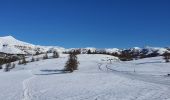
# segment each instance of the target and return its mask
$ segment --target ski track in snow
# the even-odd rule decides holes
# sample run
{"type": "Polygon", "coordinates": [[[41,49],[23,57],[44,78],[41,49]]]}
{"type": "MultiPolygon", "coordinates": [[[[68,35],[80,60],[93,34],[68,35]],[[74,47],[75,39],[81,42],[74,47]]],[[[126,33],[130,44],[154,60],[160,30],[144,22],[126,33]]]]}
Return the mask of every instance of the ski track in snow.
{"type": "Polygon", "coordinates": [[[110,73],[110,72],[116,75],[118,75],[122,77],[129,78],[129,79],[142,81],[147,83],[156,84],[160,86],[163,91],[154,92],[150,93],[147,93],[143,95],[144,94],[140,94],[133,99],[130,100],[148,100],[148,98],[152,98],[154,100],[170,100],[169,97],[170,99],[170,95],[167,95],[167,93],[170,93],[170,83],[165,82],[167,81],[162,80],[162,81],[154,77],[150,76],[145,76],[138,74],[134,72],[134,73],[126,71],[118,71],[113,68],[110,67],[111,66],[113,67],[112,64],[108,63],[97,63],[98,69],[101,71],[105,72],[110,73]]]}
{"type": "MultiPolygon", "coordinates": [[[[35,79],[36,81],[36,77],[37,78],[42,74],[38,75],[40,74],[34,74],[34,72],[32,71],[36,71],[40,69],[34,69],[36,70],[28,70],[28,73],[32,76],[24,80],[23,81],[22,83],[23,87],[23,93],[22,100],[36,100],[34,99],[39,100],[40,100],[39,97],[45,93],[46,93],[46,90],[40,90],[34,91],[33,87],[30,85],[34,83],[31,81],[35,79]]],[[[49,72],[45,74],[44,72],[42,75],[47,75],[52,73],[49,72]]],[[[60,67],[62,64],[59,64],[60,67]]]]}
{"type": "MultiPolygon", "coordinates": [[[[119,71],[115,70],[111,64],[107,63],[105,63],[101,62],[97,64],[99,70],[103,71],[104,72],[110,73],[123,77],[127,78],[131,80],[136,80],[141,81],[145,84],[155,84],[159,86],[160,89],[161,87],[161,91],[155,91],[155,89],[151,89],[143,88],[144,89],[140,91],[146,91],[146,93],[144,94],[139,92],[136,96],[133,97],[129,100],[150,100],[148,99],[155,100],[168,100],[168,99],[170,96],[166,94],[169,93],[170,93],[170,86],[167,84],[163,82],[161,82],[157,79],[153,78],[155,77],[149,76],[149,77],[138,74],[134,72],[134,73],[126,71],[119,71]],[[147,94],[147,91],[151,91],[149,92],[147,94]]],[[[33,99],[39,100],[38,97],[38,95],[40,96],[41,94],[41,92],[37,92],[36,94],[39,94],[37,95],[35,95],[35,93],[36,92],[32,90],[30,84],[31,86],[31,81],[38,76],[33,75],[30,70],[30,72],[33,76],[29,78],[24,80],[23,83],[23,99],[21,100],[35,100],[33,99]]],[[[106,96],[106,97],[110,95],[114,95],[114,93],[111,88],[111,90],[108,90],[102,91],[98,93],[91,94],[87,96],[86,96],[79,94],[64,98],[63,98],[64,100],[69,98],[69,100],[76,100],[76,98],[79,98],[79,100],[92,100],[90,99],[99,100],[97,99],[102,100],[102,98],[105,99],[104,97],[106,96]]],[[[60,98],[59,100],[61,100],[60,98]]]]}
{"type": "Polygon", "coordinates": [[[35,80],[37,76],[33,74],[31,70],[28,71],[31,76],[32,77],[30,77],[26,79],[22,82],[23,88],[23,93],[22,100],[34,100],[34,98],[38,98],[38,96],[39,96],[44,92],[40,91],[32,91],[34,90],[31,85],[32,85],[32,81],[34,78],[35,80]]]}
{"type": "Polygon", "coordinates": [[[32,100],[31,97],[32,99],[31,88],[29,87],[30,83],[29,82],[35,77],[30,77],[32,78],[29,78],[23,81],[23,99],[21,100],[32,100]]]}
{"type": "MultiPolygon", "coordinates": [[[[32,76],[26,79],[22,82],[23,84],[23,96],[22,100],[32,100],[32,96],[30,84],[31,80],[36,76],[32,76]]],[[[30,75],[31,73],[30,69],[29,71],[28,71],[30,75]]]]}

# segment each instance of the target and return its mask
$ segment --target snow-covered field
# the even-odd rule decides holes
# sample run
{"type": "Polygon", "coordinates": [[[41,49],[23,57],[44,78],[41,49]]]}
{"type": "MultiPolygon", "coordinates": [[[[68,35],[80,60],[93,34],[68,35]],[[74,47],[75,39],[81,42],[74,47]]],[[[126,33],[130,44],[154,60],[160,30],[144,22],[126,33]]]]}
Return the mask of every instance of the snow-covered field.
{"type": "Polygon", "coordinates": [[[0,76],[0,100],[170,100],[170,78],[166,75],[170,73],[170,64],[164,63],[161,57],[148,58],[134,61],[124,62],[119,61],[116,57],[105,55],[78,55],[78,59],[80,63],[78,70],[72,73],[64,73],[61,71],[64,67],[65,63],[68,59],[68,55],[62,54],[60,58],[54,59],[41,60],[37,62],[29,63],[26,65],[17,65],[15,69],[14,69],[9,72],[3,72],[1,69],[0,76]]]}

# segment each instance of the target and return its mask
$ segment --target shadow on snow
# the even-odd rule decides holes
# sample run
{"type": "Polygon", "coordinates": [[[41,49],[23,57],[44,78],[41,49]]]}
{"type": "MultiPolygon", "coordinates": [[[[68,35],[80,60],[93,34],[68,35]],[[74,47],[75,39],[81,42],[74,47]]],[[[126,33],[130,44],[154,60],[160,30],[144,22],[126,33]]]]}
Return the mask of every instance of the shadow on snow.
{"type": "Polygon", "coordinates": [[[68,73],[68,72],[64,70],[62,70],[54,69],[56,70],[52,69],[54,70],[49,69],[45,69],[43,70],[39,70],[43,73],[37,74],[34,75],[49,75],[60,74],[64,74],[68,73]]]}

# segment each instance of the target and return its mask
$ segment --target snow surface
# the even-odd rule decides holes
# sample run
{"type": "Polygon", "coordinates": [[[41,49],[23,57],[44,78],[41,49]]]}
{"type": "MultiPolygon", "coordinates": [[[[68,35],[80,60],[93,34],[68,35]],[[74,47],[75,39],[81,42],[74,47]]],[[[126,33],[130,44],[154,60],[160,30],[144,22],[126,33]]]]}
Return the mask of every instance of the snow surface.
{"type": "Polygon", "coordinates": [[[105,49],[107,53],[116,53],[120,54],[120,52],[121,50],[117,48],[109,48],[111,49],[108,48],[106,49],[105,49]]]}
{"type": "Polygon", "coordinates": [[[153,52],[154,51],[158,51],[158,53],[162,55],[162,54],[166,52],[170,52],[170,51],[169,51],[165,48],[155,47],[150,47],[148,46],[144,48],[149,50],[149,53],[148,54],[153,52]]]}
{"type": "Polygon", "coordinates": [[[0,37],[0,44],[4,44],[17,45],[22,45],[33,46],[35,45],[33,45],[29,43],[28,43],[18,40],[11,36],[3,36],[5,37],[0,37]]]}
{"type": "Polygon", "coordinates": [[[5,46],[1,45],[0,48],[0,52],[1,52],[9,54],[27,54],[25,52],[21,50],[16,48],[12,45],[9,45],[5,46]]]}
{"type": "Polygon", "coordinates": [[[150,58],[133,61],[126,62],[122,62],[118,60],[118,58],[112,56],[106,55],[92,55],[82,54],[77,57],[80,63],[78,70],[72,73],[63,73],[62,69],[64,68],[65,63],[68,59],[68,55],[64,54],[60,54],[60,58],[54,59],[41,60],[37,62],[29,63],[26,65],[17,65],[15,69],[14,69],[9,72],[4,72],[1,69],[0,76],[0,89],[1,93],[0,96],[0,100],[170,100],[170,77],[167,76],[168,73],[170,73],[170,64],[163,61],[161,57],[150,58]]]}

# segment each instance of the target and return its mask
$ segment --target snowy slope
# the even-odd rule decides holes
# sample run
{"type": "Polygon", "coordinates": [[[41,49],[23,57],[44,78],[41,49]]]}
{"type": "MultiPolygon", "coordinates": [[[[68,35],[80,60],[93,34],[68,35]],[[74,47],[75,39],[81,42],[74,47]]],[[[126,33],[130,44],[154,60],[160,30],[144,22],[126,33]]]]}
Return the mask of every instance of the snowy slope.
{"type": "Polygon", "coordinates": [[[160,54],[162,55],[163,53],[168,52],[169,52],[166,48],[154,47],[145,47],[145,50],[146,48],[149,52],[147,53],[151,53],[155,51],[156,51],[160,54]]]}
{"type": "Polygon", "coordinates": [[[16,68],[11,71],[6,73],[4,72],[0,72],[0,89],[1,93],[0,96],[0,100],[170,100],[170,78],[165,75],[170,72],[170,64],[165,64],[159,57],[155,58],[150,58],[128,62],[123,62],[119,61],[116,57],[105,55],[90,55],[84,54],[77,56],[80,63],[78,70],[72,73],[64,73],[61,71],[64,67],[65,63],[68,59],[68,55],[62,54],[60,58],[56,59],[40,60],[42,61],[30,63],[24,66],[22,65],[17,65],[16,68]],[[114,59],[111,63],[109,59],[114,59]],[[134,68],[136,68],[136,72],[133,72],[134,68]]]}
{"type": "Polygon", "coordinates": [[[107,53],[116,53],[120,54],[121,50],[117,48],[108,48],[106,49],[105,49],[107,53]]]}
{"type": "Polygon", "coordinates": [[[6,44],[15,45],[24,46],[28,45],[27,46],[33,47],[34,45],[21,41],[18,40],[11,36],[3,36],[5,37],[0,37],[0,43],[1,45],[6,44]]]}
{"type": "Polygon", "coordinates": [[[12,54],[35,54],[36,52],[43,53],[41,52],[46,52],[50,50],[50,51],[54,51],[63,52],[65,49],[61,47],[55,46],[43,46],[35,45],[28,43],[18,40],[11,36],[3,36],[5,37],[0,37],[0,52],[2,52],[12,54]]]}
{"type": "Polygon", "coordinates": [[[27,54],[25,52],[19,49],[15,48],[16,47],[12,45],[4,46],[1,45],[0,48],[0,52],[6,53],[9,54],[27,54]]]}

